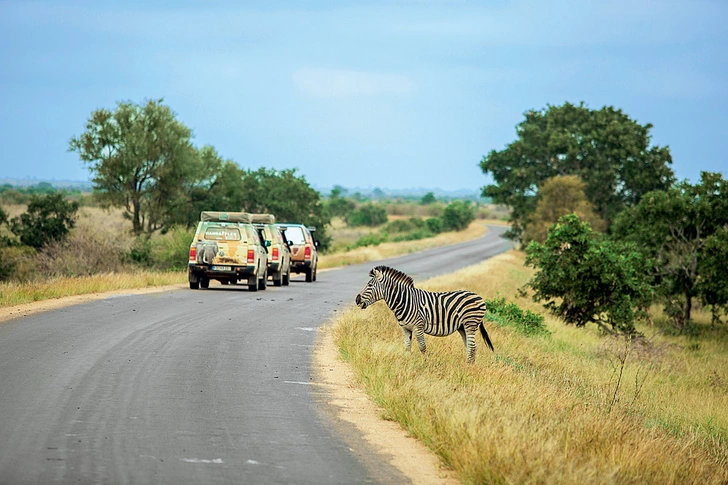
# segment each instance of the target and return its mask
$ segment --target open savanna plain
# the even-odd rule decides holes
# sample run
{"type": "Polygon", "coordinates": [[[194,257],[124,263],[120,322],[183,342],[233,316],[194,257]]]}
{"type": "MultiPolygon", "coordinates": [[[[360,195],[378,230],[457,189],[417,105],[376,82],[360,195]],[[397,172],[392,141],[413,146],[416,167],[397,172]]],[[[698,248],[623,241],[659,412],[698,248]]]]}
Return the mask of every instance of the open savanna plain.
{"type": "MultiPolygon", "coordinates": [[[[400,327],[384,302],[380,302],[365,310],[352,308],[333,321],[330,331],[342,359],[351,365],[355,381],[379,407],[383,419],[398,422],[404,430],[430,448],[463,483],[516,484],[547,483],[572,484],[711,484],[728,483],[728,335],[724,324],[711,327],[709,315],[699,313],[693,336],[671,335],[662,316],[656,310],[652,324],[637,326],[645,338],[632,341],[600,335],[596,328],[576,328],[546,314],[547,334],[527,335],[514,326],[485,321],[496,351],[492,354],[480,340],[476,365],[465,365],[465,350],[458,335],[442,338],[427,337],[429,354],[423,358],[415,348],[410,356],[404,352],[400,327]]],[[[533,312],[544,313],[542,308],[517,292],[533,274],[523,265],[524,253],[512,251],[452,274],[414,284],[432,291],[468,289],[488,298],[504,297],[533,312]]]]}
{"type": "MultiPolygon", "coordinates": [[[[69,235],[69,240],[64,246],[36,255],[27,254],[18,256],[18,271],[24,275],[21,281],[0,282],[0,309],[62,297],[95,294],[107,292],[187,284],[187,271],[158,271],[121,262],[118,255],[130,250],[134,243],[130,222],[123,218],[121,210],[105,210],[93,207],[82,207],[79,212],[75,227],[69,235]],[[63,273],[77,273],[72,276],[58,276],[38,277],[38,263],[47,267],[72,267],[63,273]]],[[[347,243],[370,231],[370,229],[349,229],[338,220],[331,229],[334,242],[340,242],[338,251],[319,255],[319,270],[384,259],[475,239],[482,236],[487,230],[485,225],[495,221],[478,220],[462,231],[442,233],[434,237],[419,240],[383,243],[377,246],[360,247],[349,250],[343,249],[347,243]]],[[[167,239],[161,250],[171,254],[161,256],[168,259],[179,253],[186,254],[195,231],[176,230],[164,235],[156,235],[157,240],[167,239]]],[[[9,205],[3,207],[11,217],[21,214],[27,209],[22,205],[9,205]]],[[[494,222],[503,225],[502,221],[494,222]]]]}

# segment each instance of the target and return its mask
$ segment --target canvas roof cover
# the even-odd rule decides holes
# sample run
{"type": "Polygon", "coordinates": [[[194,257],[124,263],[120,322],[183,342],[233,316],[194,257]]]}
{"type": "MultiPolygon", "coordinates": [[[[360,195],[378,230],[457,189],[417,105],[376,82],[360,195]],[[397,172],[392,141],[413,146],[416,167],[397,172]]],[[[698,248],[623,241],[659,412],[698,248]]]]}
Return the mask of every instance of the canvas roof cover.
{"type": "Polygon", "coordinates": [[[275,222],[275,216],[272,214],[250,214],[253,223],[272,224],[276,223],[275,222]]]}
{"type": "Polygon", "coordinates": [[[204,222],[224,222],[247,223],[251,223],[252,221],[251,214],[244,212],[229,212],[207,211],[202,211],[200,220],[204,222]]]}

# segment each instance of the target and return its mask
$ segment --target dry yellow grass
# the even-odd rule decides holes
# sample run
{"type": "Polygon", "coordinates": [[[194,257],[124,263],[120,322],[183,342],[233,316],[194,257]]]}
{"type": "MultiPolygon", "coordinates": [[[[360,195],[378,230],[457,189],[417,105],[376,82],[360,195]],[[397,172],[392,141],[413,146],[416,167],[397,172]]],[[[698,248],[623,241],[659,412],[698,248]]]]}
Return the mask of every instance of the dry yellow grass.
{"type": "MultiPolygon", "coordinates": [[[[551,336],[528,338],[509,329],[486,323],[497,352],[492,353],[480,341],[477,363],[467,367],[461,337],[428,338],[428,358],[424,358],[415,350],[409,356],[404,353],[401,332],[389,309],[381,302],[366,310],[352,309],[337,319],[334,335],[343,357],[353,365],[358,381],[377,404],[384,408],[384,418],[398,421],[405,429],[435,451],[459,476],[463,483],[510,483],[609,484],[616,483],[703,484],[728,483],[728,337],[722,329],[696,340],[659,335],[651,328],[639,328],[652,338],[649,344],[625,347],[625,342],[600,336],[594,328],[575,329],[549,316],[546,320],[551,336]],[[623,378],[615,399],[616,378],[627,349],[623,378]]],[[[523,253],[512,251],[482,264],[417,285],[432,290],[466,288],[489,298],[499,295],[540,313],[540,305],[514,295],[531,274],[523,265],[523,253]]]]}
{"type": "Polygon", "coordinates": [[[151,287],[187,283],[187,275],[183,272],[138,272],[136,273],[114,273],[72,278],[58,278],[28,283],[0,283],[0,308],[49,299],[93,293],[99,293],[109,291],[151,287]]]}
{"type": "Polygon", "coordinates": [[[346,252],[323,255],[319,257],[319,268],[322,269],[355,264],[371,261],[380,260],[433,248],[475,239],[485,234],[487,230],[483,222],[473,222],[468,228],[460,232],[451,232],[440,234],[434,237],[419,240],[399,242],[389,242],[374,246],[360,247],[346,252]]]}

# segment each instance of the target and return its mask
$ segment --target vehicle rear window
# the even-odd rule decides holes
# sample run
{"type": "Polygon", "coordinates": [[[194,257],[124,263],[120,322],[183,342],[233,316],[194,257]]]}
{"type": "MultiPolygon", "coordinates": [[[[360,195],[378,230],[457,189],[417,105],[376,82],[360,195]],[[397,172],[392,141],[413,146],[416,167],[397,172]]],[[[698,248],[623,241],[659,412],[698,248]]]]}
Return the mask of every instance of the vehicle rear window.
{"type": "Polygon", "coordinates": [[[241,241],[241,234],[238,228],[232,227],[208,227],[205,232],[204,238],[207,240],[222,241],[241,241]]]}
{"type": "Polygon", "coordinates": [[[294,245],[298,245],[305,244],[305,237],[302,228],[298,227],[289,227],[284,230],[286,239],[294,245]]]}

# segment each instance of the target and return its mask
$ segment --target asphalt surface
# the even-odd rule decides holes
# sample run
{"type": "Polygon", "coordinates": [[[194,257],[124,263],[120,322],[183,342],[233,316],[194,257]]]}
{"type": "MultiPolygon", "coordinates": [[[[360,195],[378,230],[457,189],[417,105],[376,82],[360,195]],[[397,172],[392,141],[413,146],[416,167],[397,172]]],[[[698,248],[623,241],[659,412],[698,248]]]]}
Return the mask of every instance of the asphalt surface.
{"type": "Polygon", "coordinates": [[[369,268],[385,263],[410,274],[417,281],[474,264],[512,247],[499,237],[505,228],[492,226],[483,239],[375,263],[369,263],[319,273],[317,282],[305,283],[302,276],[293,278],[289,287],[269,287],[265,292],[248,292],[245,285],[222,286],[213,281],[209,290],[181,290],[139,295],[118,296],[0,323],[0,484],[104,483],[115,484],[302,484],[405,483],[409,481],[357,439],[356,432],[328,419],[324,399],[312,382],[314,378],[311,359],[317,327],[352,302],[366,282],[369,268]]]}

